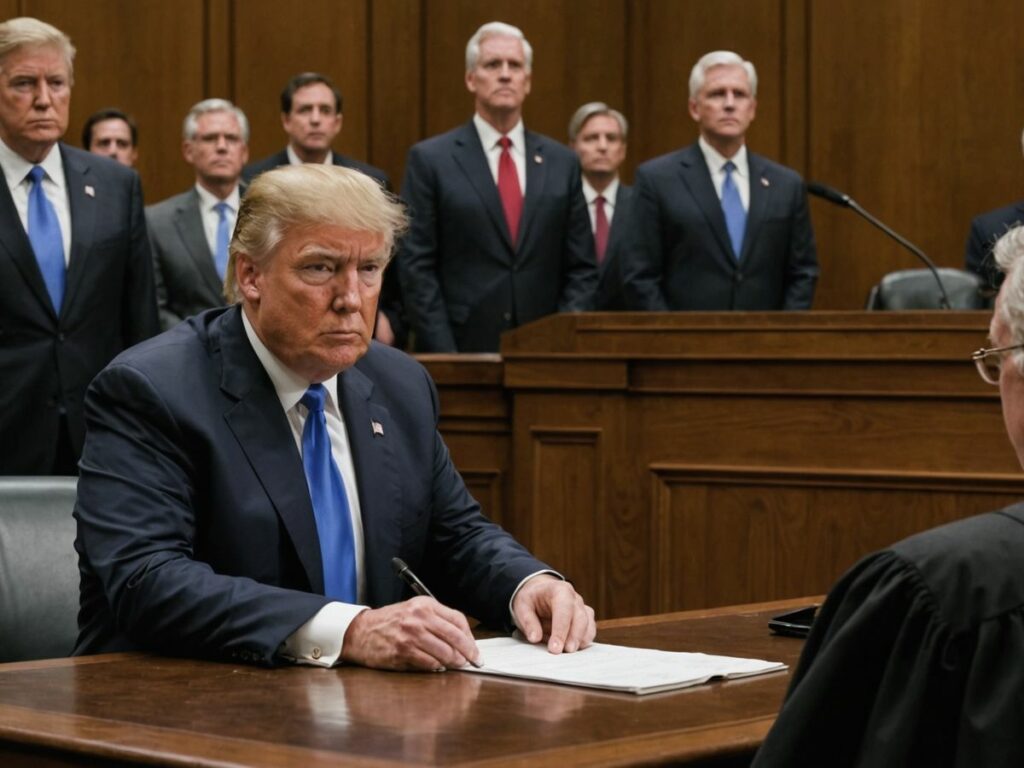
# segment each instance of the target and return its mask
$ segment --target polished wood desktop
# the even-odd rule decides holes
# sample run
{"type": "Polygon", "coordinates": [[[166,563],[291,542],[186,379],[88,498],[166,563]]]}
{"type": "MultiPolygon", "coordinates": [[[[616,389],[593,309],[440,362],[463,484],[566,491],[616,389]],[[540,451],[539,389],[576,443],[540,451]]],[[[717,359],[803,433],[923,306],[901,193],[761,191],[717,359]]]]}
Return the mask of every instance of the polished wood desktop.
{"type": "MultiPolygon", "coordinates": [[[[0,665],[0,765],[29,766],[136,764],[202,766],[443,765],[618,766],[669,762],[718,766],[747,765],[773,722],[789,681],[789,671],[642,697],[456,672],[439,674],[391,673],[348,667],[331,670],[303,667],[273,669],[134,654],[105,655],[0,665]]],[[[601,622],[600,641],[636,646],[762,658],[796,665],[803,642],[769,634],[767,618],[811,602],[802,599],[601,622]]]]}

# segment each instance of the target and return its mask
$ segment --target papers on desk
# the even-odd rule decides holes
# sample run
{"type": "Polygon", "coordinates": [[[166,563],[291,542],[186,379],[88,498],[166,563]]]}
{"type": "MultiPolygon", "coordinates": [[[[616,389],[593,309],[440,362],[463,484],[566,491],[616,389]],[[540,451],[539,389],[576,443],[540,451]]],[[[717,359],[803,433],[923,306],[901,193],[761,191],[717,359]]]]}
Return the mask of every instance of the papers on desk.
{"type": "Polygon", "coordinates": [[[560,655],[549,654],[544,644],[531,644],[513,637],[500,637],[477,641],[484,661],[481,668],[464,667],[460,671],[527,679],[639,694],[648,694],[703,684],[714,679],[730,679],[762,674],[787,669],[785,664],[754,659],[634,648],[600,643],[595,643],[582,651],[560,655]]]}

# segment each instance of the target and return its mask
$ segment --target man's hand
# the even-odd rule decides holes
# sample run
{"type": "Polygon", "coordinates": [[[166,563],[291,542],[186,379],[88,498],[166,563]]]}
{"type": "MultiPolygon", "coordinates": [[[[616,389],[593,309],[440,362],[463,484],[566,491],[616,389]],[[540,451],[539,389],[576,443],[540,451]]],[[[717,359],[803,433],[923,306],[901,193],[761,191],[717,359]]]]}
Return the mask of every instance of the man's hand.
{"type": "Polygon", "coordinates": [[[407,601],[360,613],[350,624],[344,638],[341,657],[346,662],[379,669],[436,671],[464,666],[468,663],[479,661],[480,654],[464,615],[443,605],[429,597],[416,597],[407,601]]]}
{"type": "Polygon", "coordinates": [[[596,628],[593,609],[585,604],[582,598],[569,583],[548,574],[540,574],[530,579],[520,588],[513,601],[512,610],[516,624],[529,642],[537,643],[548,637],[547,646],[550,653],[573,652],[586,647],[592,643],[596,634],[596,628]]]}

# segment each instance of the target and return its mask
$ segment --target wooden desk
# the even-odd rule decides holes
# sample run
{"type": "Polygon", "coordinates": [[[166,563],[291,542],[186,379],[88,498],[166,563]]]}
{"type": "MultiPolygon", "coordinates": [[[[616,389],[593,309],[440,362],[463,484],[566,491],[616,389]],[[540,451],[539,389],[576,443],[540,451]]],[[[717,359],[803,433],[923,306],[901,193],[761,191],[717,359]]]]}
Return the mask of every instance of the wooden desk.
{"type": "MultiPolygon", "coordinates": [[[[328,670],[298,667],[270,669],[131,654],[110,655],[0,665],[0,764],[7,766],[95,765],[128,762],[163,765],[234,766],[408,765],[499,766],[631,765],[669,761],[721,766],[747,764],[772,723],[790,678],[786,672],[643,697],[465,674],[398,674],[351,668],[328,670]]],[[[765,658],[796,665],[803,641],[769,635],[767,617],[807,603],[808,599],[602,622],[598,639],[621,644],[765,658]]]]}

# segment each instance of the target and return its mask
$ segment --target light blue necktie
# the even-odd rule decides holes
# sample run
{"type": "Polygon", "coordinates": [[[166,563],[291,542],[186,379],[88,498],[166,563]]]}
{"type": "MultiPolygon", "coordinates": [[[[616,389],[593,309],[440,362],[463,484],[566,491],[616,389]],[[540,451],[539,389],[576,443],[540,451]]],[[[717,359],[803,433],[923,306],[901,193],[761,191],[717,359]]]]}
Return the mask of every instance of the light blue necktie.
{"type": "Polygon", "coordinates": [[[215,204],[214,209],[219,215],[216,238],[215,266],[219,277],[223,280],[227,269],[230,235],[230,228],[227,213],[232,208],[224,201],[215,204]]]}
{"type": "Polygon", "coordinates": [[[355,553],[351,516],[342,477],[334,460],[324,412],[326,391],[321,384],[312,384],[300,400],[308,411],[302,435],[302,456],[319,538],[323,568],[325,595],[349,603],[355,603],[357,599],[355,553]]]}
{"type": "Polygon", "coordinates": [[[45,172],[41,166],[36,165],[28,172],[28,177],[32,182],[28,203],[28,236],[35,255],[55,311],[59,316],[65,289],[66,271],[62,234],[54,207],[46,196],[42,183],[45,172]]]}
{"type": "Polygon", "coordinates": [[[738,261],[741,255],[747,215],[742,203],[739,191],[733,179],[732,173],[737,168],[731,160],[724,165],[725,177],[722,188],[721,204],[735,259],[738,261]]]}

